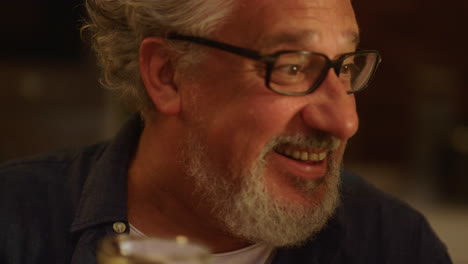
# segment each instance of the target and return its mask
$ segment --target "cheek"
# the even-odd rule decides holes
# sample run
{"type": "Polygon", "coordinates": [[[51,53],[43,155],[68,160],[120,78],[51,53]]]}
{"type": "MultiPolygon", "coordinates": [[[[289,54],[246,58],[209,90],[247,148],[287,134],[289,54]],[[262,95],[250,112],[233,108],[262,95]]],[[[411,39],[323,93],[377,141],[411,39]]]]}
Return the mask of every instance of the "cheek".
{"type": "MultiPolygon", "coordinates": [[[[284,132],[297,109],[282,96],[269,91],[264,85],[264,80],[253,73],[246,73],[240,74],[234,71],[228,74],[225,65],[211,70],[209,75],[198,76],[196,83],[191,85],[185,99],[191,101],[190,106],[186,107],[187,114],[197,120],[196,128],[202,131],[212,158],[224,164],[233,163],[229,166],[239,165],[255,160],[267,142],[284,132]]],[[[204,66],[200,71],[206,70],[204,66]]]]}
{"type": "Polygon", "coordinates": [[[294,115],[294,111],[288,111],[288,109],[271,98],[264,99],[266,100],[257,99],[226,111],[221,114],[221,118],[232,117],[224,122],[215,123],[213,131],[215,131],[216,135],[226,146],[230,155],[231,162],[235,164],[243,164],[250,167],[259,157],[259,155],[270,141],[286,132],[291,120],[294,115]]]}

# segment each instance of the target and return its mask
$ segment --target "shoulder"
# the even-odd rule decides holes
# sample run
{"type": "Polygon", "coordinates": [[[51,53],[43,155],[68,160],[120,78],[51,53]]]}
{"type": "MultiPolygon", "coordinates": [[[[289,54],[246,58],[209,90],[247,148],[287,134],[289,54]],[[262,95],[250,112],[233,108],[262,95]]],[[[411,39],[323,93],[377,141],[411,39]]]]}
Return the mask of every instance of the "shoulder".
{"type": "Polygon", "coordinates": [[[343,204],[343,208],[347,211],[347,216],[357,217],[366,216],[369,212],[374,214],[377,212],[385,214],[391,213],[392,216],[398,218],[425,218],[419,212],[411,207],[405,202],[379,189],[361,177],[353,173],[345,171],[343,174],[341,192],[343,204]]]}
{"type": "Polygon", "coordinates": [[[46,224],[54,217],[58,218],[60,217],[67,218],[72,215],[75,207],[78,202],[83,184],[86,179],[88,170],[92,166],[93,162],[105,146],[101,144],[79,149],[69,149],[10,161],[0,164],[0,222],[4,226],[15,226],[21,223],[26,224],[46,224]],[[60,212],[60,215],[55,213],[60,212]]]}
{"type": "Polygon", "coordinates": [[[96,145],[81,149],[70,149],[7,162],[0,165],[0,223],[2,230],[0,237],[0,263],[18,263],[22,255],[28,255],[28,259],[46,259],[53,255],[58,259],[67,259],[67,254],[71,249],[72,238],[69,230],[79,202],[82,187],[86,179],[88,169],[106,145],[96,145]],[[56,252],[51,251],[56,248],[56,252]]]}
{"type": "Polygon", "coordinates": [[[10,161],[0,164],[0,189],[4,190],[3,194],[10,194],[26,192],[34,192],[42,187],[48,187],[50,192],[54,182],[62,182],[70,180],[66,175],[80,176],[84,176],[89,168],[105,146],[105,144],[97,144],[91,146],[79,149],[69,149],[48,153],[38,155],[10,161]]]}
{"type": "Polygon", "coordinates": [[[401,260],[405,263],[409,263],[408,259],[414,258],[415,263],[421,263],[422,258],[429,260],[441,259],[441,262],[426,262],[430,263],[449,263],[446,247],[439,239],[430,226],[426,218],[419,212],[404,202],[378,189],[357,175],[345,171],[343,176],[342,187],[342,204],[339,210],[342,223],[345,227],[348,247],[365,254],[386,257],[383,259],[401,260]],[[369,249],[374,253],[368,254],[369,249]]]}

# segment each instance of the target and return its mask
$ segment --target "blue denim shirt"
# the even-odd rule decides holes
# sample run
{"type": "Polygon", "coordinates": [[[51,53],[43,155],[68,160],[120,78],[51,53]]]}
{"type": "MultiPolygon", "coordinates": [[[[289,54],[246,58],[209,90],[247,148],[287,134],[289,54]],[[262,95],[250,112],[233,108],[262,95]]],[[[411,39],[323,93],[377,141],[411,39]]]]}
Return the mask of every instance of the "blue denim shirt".
{"type": "MultiPolygon", "coordinates": [[[[126,176],[128,165],[137,145],[142,126],[140,118],[136,116],[126,124],[112,141],[91,146],[81,149],[72,149],[10,162],[0,165],[0,263],[6,264],[21,263],[62,263],[85,264],[95,263],[96,243],[103,237],[116,234],[113,227],[114,223],[121,222],[127,227],[123,232],[128,232],[126,176]]],[[[301,247],[278,248],[272,264],[315,263],[425,263],[451,263],[446,248],[436,236],[423,216],[400,201],[378,190],[359,177],[343,171],[341,189],[342,203],[328,224],[320,233],[301,247]]]]}

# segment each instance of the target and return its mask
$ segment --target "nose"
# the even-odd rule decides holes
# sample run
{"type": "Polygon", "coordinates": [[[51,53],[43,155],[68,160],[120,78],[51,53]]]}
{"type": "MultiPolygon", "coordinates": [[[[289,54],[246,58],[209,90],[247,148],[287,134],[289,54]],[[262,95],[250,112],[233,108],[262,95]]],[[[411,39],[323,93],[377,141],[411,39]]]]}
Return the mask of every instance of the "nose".
{"type": "Polygon", "coordinates": [[[347,94],[346,89],[334,71],[331,68],[323,82],[313,93],[307,95],[308,101],[302,111],[302,118],[308,127],[317,130],[329,133],[338,138],[345,140],[351,137],[357,132],[359,123],[356,108],[355,98],[353,94],[347,94]]]}

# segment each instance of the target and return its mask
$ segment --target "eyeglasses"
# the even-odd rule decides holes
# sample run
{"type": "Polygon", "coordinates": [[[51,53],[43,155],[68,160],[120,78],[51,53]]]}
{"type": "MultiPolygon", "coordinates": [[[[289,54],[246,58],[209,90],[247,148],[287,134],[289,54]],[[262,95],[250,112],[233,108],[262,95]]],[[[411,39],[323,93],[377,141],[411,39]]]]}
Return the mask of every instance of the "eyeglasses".
{"type": "Polygon", "coordinates": [[[267,88],[275,92],[286,95],[304,95],[309,94],[316,90],[325,79],[329,69],[333,69],[347,90],[348,94],[355,93],[364,89],[372,78],[377,68],[381,61],[381,57],[378,51],[372,50],[359,50],[355,52],[344,54],[335,60],[331,60],[324,54],[308,51],[282,50],[269,55],[263,55],[256,51],[216,41],[198,37],[182,35],[175,33],[171,33],[166,37],[171,40],[187,41],[211,47],[259,61],[264,63],[264,72],[265,84],[267,88]]]}

